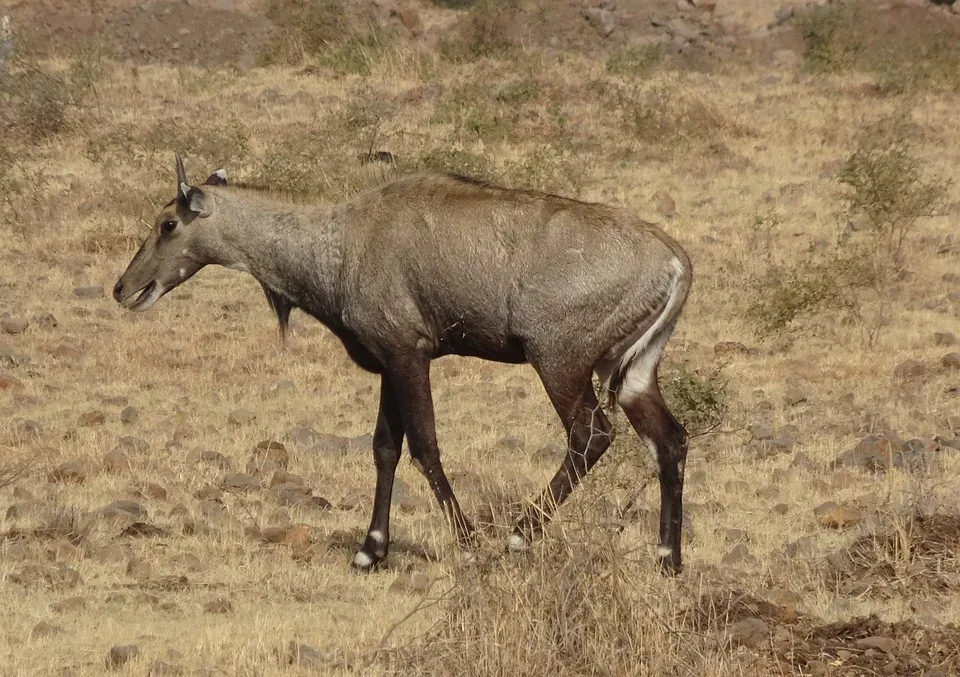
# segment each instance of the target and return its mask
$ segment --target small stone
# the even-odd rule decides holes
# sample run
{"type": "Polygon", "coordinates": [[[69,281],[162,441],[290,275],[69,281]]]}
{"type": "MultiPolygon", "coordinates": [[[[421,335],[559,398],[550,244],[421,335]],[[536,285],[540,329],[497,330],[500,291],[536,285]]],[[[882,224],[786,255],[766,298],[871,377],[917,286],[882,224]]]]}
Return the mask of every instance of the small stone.
{"type": "Polygon", "coordinates": [[[826,662],[819,660],[810,660],[805,667],[810,677],[826,677],[829,672],[829,667],[826,662]]]}
{"type": "Polygon", "coordinates": [[[73,293],[76,298],[85,299],[95,299],[104,297],[104,291],[102,286],[78,286],[73,289],[73,293]]]}
{"type": "Polygon", "coordinates": [[[67,461],[60,465],[48,474],[48,481],[55,483],[83,483],[86,477],[86,471],[82,463],[78,461],[67,461]]]}
{"type": "Polygon", "coordinates": [[[24,318],[7,317],[0,319],[0,331],[9,334],[20,334],[26,331],[29,326],[29,321],[24,318]]]}
{"type": "Polygon", "coordinates": [[[142,495],[149,499],[158,500],[166,500],[169,495],[165,487],[155,483],[147,483],[142,490],[142,495]]]}
{"type": "Polygon", "coordinates": [[[432,505],[430,501],[420,496],[403,496],[397,504],[400,510],[405,513],[428,512],[432,505]]]}
{"type": "Polygon", "coordinates": [[[894,369],[893,374],[894,378],[904,380],[919,378],[923,376],[925,372],[925,364],[920,360],[912,358],[899,363],[894,369]]]}
{"type": "Polygon", "coordinates": [[[285,660],[288,665],[293,665],[304,668],[316,670],[325,664],[325,660],[321,654],[314,648],[305,644],[300,644],[291,640],[289,643],[285,656],[285,660]]]}
{"type": "Polygon", "coordinates": [[[855,525],[863,520],[863,515],[860,511],[853,508],[841,506],[832,501],[828,501],[818,506],[814,510],[814,514],[820,518],[820,524],[825,527],[834,528],[844,528],[855,525]]]}
{"type": "Polygon", "coordinates": [[[222,481],[223,487],[228,490],[243,492],[261,490],[261,481],[257,477],[243,473],[230,473],[225,475],[222,481]]]}
{"type": "Polygon", "coordinates": [[[791,468],[795,468],[813,473],[819,470],[818,465],[803,452],[798,452],[794,457],[790,465],[791,468]]]}
{"type": "Polygon", "coordinates": [[[264,440],[257,444],[247,465],[247,471],[252,474],[264,472],[264,469],[268,466],[274,469],[286,470],[289,463],[289,454],[283,444],[279,442],[268,440],[264,440]]]}
{"type": "Polygon", "coordinates": [[[105,472],[116,474],[128,472],[131,470],[131,465],[127,456],[118,450],[114,450],[105,455],[103,461],[103,467],[105,472]]]}
{"type": "Polygon", "coordinates": [[[169,664],[161,660],[155,660],[148,666],[147,677],[178,677],[184,673],[180,666],[169,664]]]}
{"type": "Polygon", "coordinates": [[[882,651],[887,654],[892,656],[896,650],[896,643],[891,639],[887,637],[877,636],[866,637],[855,641],[856,648],[865,649],[876,649],[882,651]]]}
{"type": "Polygon", "coordinates": [[[105,412],[98,410],[93,410],[91,411],[85,412],[78,417],[78,425],[82,427],[91,427],[100,425],[104,423],[106,419],[105,412]]]}
{"type": "Polygon", "coordinates": [[[288,434],[290,441],[299,446],[310,446],[318,443],[326,436],[320,433],[310,426],[297,426],[291,430],[288,434]]]}
{"type": "Polygon", "coordinates": [[[787,504],[783,503],[779,503],[774,505],[772,509],[775,514],[782,515],[786,515],[789,511],[791,507],[787,504]]]}
{"type": "Polygon", "coordinates": [[[77,612],[85,610],[87,605],[86,599],[78,596],[74,596],[49,604],[49,608],[52,612],[57,613],[77,612]]]}
{"type": "Polygon", "coordinates": [[[44,621],[39,621],[34,627],[31,632],[31,638],[39,638],[63,634],[65,631],[61,626],[44,621]]]}
{"type": "Polygon", "coordinates": [[[271,526],[260,530],[259,537],[263,540],[269,543],[279,544],[284,542],[288,532],[288,528],[283,526],[271,526]]]}
{"type": "Polygon", "coordinates": [[[747,540],[747,533],[745,530],[733,528],[728,528],[723,531],[724,537],[728,542],[737,543],[742,542],[747,540]]]}
{"type": "Polygon", "coordinates": [[[142,518],[147,516],[147,510],[139,503],[135,501],[127,499],[120,499],[101,508],[100,513],[108,513],[116,511],[125,513],[134,518],[142,518]]]}
{"type": "Polygon", "coordinates": [[[531,456],[531,461],[538,463],[543,463],[549,465],[559,464],[564,458],[567,451],[566,447],[555,444],[548,444],[535,451],[531,456]]]}
{"type": "Polygon", "coordinates": [[[814,546],[812,538],[808,536],[804,536],[788,544],[785,549],[785,556],[791,559],[802,556],[806,557],[812,555],[814,551],[814,546]]]}
{"type": "Polygon", "coordinates": [[[941,347],[947,347],[955,345],[957,341],[956,335],[950,332],[935,332],[933,335],[934,345],[941,347]]]}
{"type": "Polygon", "coordinates": [[[0,391],[22,391],[24,386],[20,380],[9,374],[4,373],[0,373],[0,391]]]}
{"type": "Polygon", "coordinates": [[[222,453],[208,450],[202,450],[199,456],[200,461],[214,465],[222,469],[227,470],[232,469],[232,461],[222,453]]]}
{"type": "Polygon", "coordinates": [[[52,350],[51,354],[58,359],[71,360],[82,358],[84,354],[83,351],[75,346],[65,343],[61,343],[52,350]]]}
{"type": "Polygon", "coordinates": [[[109,669],[118,669],[132,660],[136,659],[139,655],[139,648],[135,645],[126,645],[122,646],[114,646],[109,651],[106,660],[106,664],[109,669]]]}
{"type": "Polygon", "coordinates": [[[411,593],[422,593],[426,591],[430,588],[431,584],[430,578],[425,574],[421,572],[412,572],[399,575],[395,581],[388,588],[390,592],[411,593]]]}
{"type": "Polygon", "coordinates": [[[203,604],[203,612],[210,614],[229,614],[233,612],[233,607],[231,601],[225,598],[218,598],[203,604]]]}
{"type": "Polygon", "coordinates": [[[769,633],[769,627],[765,622],[758,618],[746,618],[733,625],[729,631],[729,635],[730,639],[734,644],[749,647],[756,647],[768,637],[769,633]]]}
{"type": "Polygon", "coordinates": [[[140,419],[140,410],[133,406],[127,406],[120,412],[120,419],[123,424],[134,424],[140,419]]]}
{"type": "Polygon", "coordinates": [[[757,490],[756,495],[760,498],[766,500],[770,500],[777,497],[780,492],[778,487],[770,485],[757,490]]]}
{"type": "Polygon", "coordinates": [[[46,330],[56,328],[59,323],[56,317],[52,314],[48,312],[44,312],[34,317],[34,323],[39,327],[46,330]]]}
{"type": "Polygon", "coordinates": [[[757,564],[757,558],[750,553],[749,548],[741,542],[725,555],[721,560],[724,565],[732,565],[741,564],[751,566],[757,564]]]}
{"type": "Polygon", "coordinates": [[[787,387],[784,396],[784,401],[787,406],[794,406],[807,401],[807,395],[800,387],[794,384],[787,387]]]}
{"type": "Polygon", "coordinates": [[[583,14],[589,22],[600,35],[605,38],[609,37],[614,31],[617,25],[616,17],[612,11],[604,8],[588,7],[583,10],[583,14]]]}
{"type": "Polygon", "coordinates": [[[764,441],[773,439],[776,431],[772,425],[763,423],[751,424],[748,428],[752,441],[764,441]]]}
{"type": "Polygon", "coordinates": [[[288,472],[284,470],[277,470],[274,473],[270,481],[270,488],[274,488],[284,484],[292,484],[302,486],[306,486],[306,480],[302,477],[288,472]]]}
{"type": "Polygon", "coordinates": [[[941,365],[944,369],[951,370],[960,370],[960,352],[952,352],[945,355],[941,360],[941,365]]]}
{"type": "Polygon", "coordinates": [[[304,525],[297,525],[288,530],[285,535],[283,542],[287,545],[296,548],[301,548],[311,544],[311,533],[309,528],[304,525]]]}
{"type": "Polygon", "coordinates": [[[50,547],[50,551],[53,553],[55,561],[61,562],[64,561],[78,561],[84,558],[84,551],[63,537],[55,541],[50,547]]]}
{"type": "Polygon", "coordinates": [[[199,501],[216,501],[220,499],[223,494],[220,488],[211,485],[206,485],[193,494],[199,501]]]}
{"type": "Polygon", "coordinates": [[[117,564],[127,560],[128,554],[124,547],[118,544],[113,544],[103,548],[96,553],[96,560],[103,564],[117,564]]]}
{"type": "Polygon", "coordinates": [[[665,191],[659,190],[653,194],[652,200],[658,213],[667,218],[674,218],[677,214],[675,200],[665,191]]]}
{"type": "Polygon", "coordinates": [[[151,566],[149,562],[134,558],[129,560],[126,567],[126,574],[132,578],[142,580],[150,578],[151,573],[151,566]]]}
{"type": "Polygon", "coordinates": [[[228,416],[228,422],[233,425],[238,426],[242,426],[252,422],[256,419],[255,413],[247,409],[239,408],[230,412],[228,416]]]}
{"type": "Polygon", "coordinates": [[[718,355],[727,354],[736,354],[747,355],[753,352],[750,348],[739,342],[729,341],[722,341],[714,344],[714,353],[718,355]]]}

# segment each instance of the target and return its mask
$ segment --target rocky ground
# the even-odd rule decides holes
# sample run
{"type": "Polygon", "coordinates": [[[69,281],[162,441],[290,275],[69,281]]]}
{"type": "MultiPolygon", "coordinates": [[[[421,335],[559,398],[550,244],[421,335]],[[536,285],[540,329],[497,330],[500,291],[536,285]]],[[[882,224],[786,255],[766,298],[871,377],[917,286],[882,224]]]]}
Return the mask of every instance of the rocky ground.
{"type": "Polygon", "coordinates": [[[960,33],[960,3],[879,2],[777,5],[740,0],[521,2],[505,9],[454,0],[314,4],[278,1],[7,2],[14,40],[0,83],[0,584],[2,674],[351,674],[952,675],[960,672],[960,317],[957,166],[960,159],[957,62],[950,47],[960,33]],[[125,313],[108,296],[158,209],[173,194],[173,151],[184,153],[191,178],[224,166],[231,176],[330,201],[411,170],[452,169],[507,183],[630,206],[678,238],[694,260],[696,284],[663,366],[665,388],[693,433],[687,471],[684,575],[665,581],[652,567],[659,504],[656,477],[646,452],[618,416],[618,441],[529,557],[506,556],[501,546],[521,502],[534,496],[559,464],[564,436],[531,369],[444,357],[433,368],[439,439],[455,491],[484,534],[476,565],[464,566],[422,479],[405,460],[399,471],[389,569],[358,578],[346,567],[368,523],[374,476],[370,451],[377,381],[354,367],[330,332],[298,313],[283,347],[257,284],[235,272],[208,269],[142,314],[125,313]],[[869,221],[845,210],[844,169],[866,130],[895,125],[942,197],[937,211],[917,218],[904,243],[903,264],[889,285],[857,306],[808,313],[766,339],[755,334],[747,310],[791,262],[869,234],[869,221]]]}

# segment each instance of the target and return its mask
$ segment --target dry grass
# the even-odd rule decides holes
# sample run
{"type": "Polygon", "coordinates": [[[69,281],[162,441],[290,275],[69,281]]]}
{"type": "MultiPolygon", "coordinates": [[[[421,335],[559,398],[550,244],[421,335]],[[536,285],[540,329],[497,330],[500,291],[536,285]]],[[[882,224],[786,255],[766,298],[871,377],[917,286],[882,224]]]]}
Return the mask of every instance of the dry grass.
{"type": "MultiPolygon", "coordinates": [[[[949,87],[925,88],[916,100],[877,94],[870,71],[760,80],[766,72],[741,66],[689,74],[641,53],[636,68],[580,55],[526,50],[508,60],[484,52],[453,63],[398,41],[350,70],[299,51],[268,67],[236,72],[107,62],[94,88],[77,89],[50,133],[34,134],[28,106],[0,137],[0,312],[32,320],[24,334],[0,335],[0,351],[30,358],[0,357],[0,375],[17,381],[0,392],[0,507],[19,506],[0,521],[1,661],[3,674],[101,674],[109,647],[137,643],[141,656],[118,673],[143,674],[154,659],[210,674],[733,675],[808,674],[810,660],[830,662],[865,633],[897,633],[899,674],[923,674],[909,662],[955,671],[957,631],[947,626],[960,612],[955,526],[960,510],[960,452],[942,451],[935,472],[831,470],[836,455],[857,443],[862,422],[879,418],[905,438],[955,437],[946,420],[957,413],[957,372],[940,370],[934,331],[960,332],[960,299],[949,276],[958,270],[957,185],[948,186],[946,215],[920,219],[903,247],[908,275],[896,288],[884,332],[871,348],[862,343],[857,325],[835,323],[829,334],[802,332],[757,344],[743,314],[751,301],[745,284],[770,266],[763,248],[800,252],[834,236],[845,205],[836,173],[868,125],[907,107],[914,151],[930,175],[956,175],[960,151],[956,93],[949,87]],[[490,522],[476,567],[461,567],[438,510],[395,511],[391,569],[369,577],[352,576],[346,565],[368,522],[368,504],[351,511],[336,506],[372,494],[374,474],[369,452],[321,453],[288,438],[297,425],[352,438],[372,431],[377,380],[353,367],[330,332],[297,314],[285,349],[256,282],[229,271],[208,269],[143,315],[126,314],[108,298],[79,299],[73,287],[114,284],[159,205],[173,194],[173,150],[185,153],[191,177],[225,166],[230,175],[334,199],[407,171],[433,166],[629,206],[661,224],[691,252],[697,276],[690,301],[665,360],[670,373],[710,375],[721,366],[729,400],[719,429],[694,439],[688,461],[686,574],[666,581],[652,567],[658,492],[649,458],[619,418],[615,446],[528,557],[504,557],[500,548],[516,504],[534,496],[556,467],[533,452],[563,436],[532,369],[445,357],[433,369],[440,442],[464,508],[490,522]],[[291,453],[290,470],[336,507],[322,511],[282,505],[269,489],[202,499],[226,472],[199,451],[219,452],[242,472],[257,441],[283,440],[291,453]],[[793,454],[758,458],[745,427],[759,422],[785,427],[818,469],[789,468],[793,454]],[[812,508],[826,500],[860,507],[866,519],[848,530],[823,529],[812,508]],[[143,504],[141,520],[162,530],[150,538],[124,532],[134,519],[97,513],[121,497],[143,504]],[[753,648],[732,644],[727,631],[748,616],[766,621],[771,634],[753,648]],[[125,450],[131,468],[108,473],[103,458],[128,434],[146,441],[146,450],[125,450]],[[433,583],[426,595],[389,589],[404,570],[423,571],[433,583]],[[305,525],[297,543],[269,543],[259,535],[270,526],[305,525]],[[909,356],[927,362],[924,378],[894,381],[892,367],[909,356]],[[48,472],[73,459],[86,469],[83,483],[50,482],[48,472]],[[662,220],[652,200],[658,190],[673,196],[678,216],[662,220]],[[301,667],[288,665],[290,640],[316,648],[301,667]],[[396,164],[358,162],[369,150],[389,150],[396,164]],[[742,536],[753,559],[723,561],[742,536]],[[741,341],[749,350],[715,355],[719,341],[741,341]],[[29,475],[4,481],[22,459],[35,459],[29,475]],[[220,597],[230,601],[232,612],[210,613],[203,607],[220,597]],[[257,415],[242,426],[227,421],[238,407],[257,415]],[[850,582],[865,572],[872,576],[870,594],[850,582]],[[35,635],[40,621],[60,626],[60,634],[35,635]],[[127,404],[141,410],[135,423],[120,423],[127,404]],[[792,558],[784,549],[801,537],[810,539],[792,558]],[[787,390],[800,388],[806,399],[787,405],[787,390]],[[147,493],[148,482],[163,486],[167,497],[147,493]],[[47,311],[58,319],[56,328],[38,319],[47,311]]],[[[856,649],[856,657],[830,664],[831,675],[877,674],[891,660],[856,649]]],[[[431,498],[419,475],[405,461],[398,473],[412,495],[431,498]]],[[[89,71],[66,59],[41,65],[60,78],[89,71]]]]}

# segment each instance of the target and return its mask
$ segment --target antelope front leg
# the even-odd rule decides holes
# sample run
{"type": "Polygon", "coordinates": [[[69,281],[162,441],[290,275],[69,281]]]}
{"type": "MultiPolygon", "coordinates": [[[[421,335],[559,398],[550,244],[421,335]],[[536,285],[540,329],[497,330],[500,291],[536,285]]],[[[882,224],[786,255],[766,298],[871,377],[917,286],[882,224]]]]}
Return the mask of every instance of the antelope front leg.
{"type": "Polygon", "coordinates": [[[450,522],[461,547],[468,549],[473,545],[474,528],[471,522],[464,516],[443,469],[436,437],[434,410],[429,377],[429,357],[417,355],[397,359],[388,364],[387,370],[407,437],[413,462],[427,480],[439,504],[450,522]]]}
{"type": "Polygon", "coordinates": [[[370,571],[378,567],[387,556],[389,545],[389,528],[392,493],[396,468],[400,457],[404,432],[402,422],[393,392],[385,376],[381,380],[380,404],[373,442],[374,459],[377,472],[375,495],[371,522],[363,545],[352,560],[352,566],[361,571],[370,571]]]}

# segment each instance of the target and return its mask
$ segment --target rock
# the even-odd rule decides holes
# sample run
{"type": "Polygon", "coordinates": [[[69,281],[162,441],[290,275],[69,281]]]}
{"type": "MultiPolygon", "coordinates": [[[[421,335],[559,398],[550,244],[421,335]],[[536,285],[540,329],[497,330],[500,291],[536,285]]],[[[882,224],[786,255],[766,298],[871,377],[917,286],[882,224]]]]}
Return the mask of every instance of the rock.
{"type": "Polygon", "coordinates": [[[775,486],[769,485],[770,486],[763,487],[757,490],[756,495],[760,498],[766,500],[770,500],[777,497],[780,492],[779,488],[775,486]]]}
{"type": "Polygon", "coordinates": [[[760,443],[757,452],[757,457],[761,459],[769,458],[776,455],[790,453],[795,445],[795,440],[789,436],[785,436],[765,441],[760,443]]]}
{"type": "Polygon", "coordinates": [[[796,384],[787,385],[784,396],[784,403],[788,406],[795,406],[807,401],[807,394],[796,384]]]}
{"type": "Polygon", "coordinates": [[[228,423],[237,426],[242,426],[252,422],[256,419],[255,413],[247,409],[239,408],[230,412],[228,416],[228,423]]]}
{"type": "Polygon", "coordinates": [[[744,355],[751,354],[755,351],[747,347],[743,344],[739,342],[729,341],[722,341],[714,344],[714,353],[718,355],[727,354],[739,354],[744,355]]]}
{"type": "Polygon", "coordinates": [[[227,598],[218,598],[208,602],[203,605],[203,612],[210,614],[228,614],[233,613],[232,603],[227,598]]]}
{"type": "Polygon", "coordinates": [[[45,586],[58,590],[72,589],[79,585],[82,581],[80,574],[75,570],[64,564],[57,564],[53,566],[46,566],[30,564],[18,572],[9,574],[7,580],[27,588],[35,588],[45,586]]]}
{"type": "Polygon", "coordinates": [[[283,543],[288,532],[288,527],[280,526],[272,526],[260,530],[259,537],[266,542],[277,544],[283,543]]]}
{"type": "Polygon", "coordinates": [[[128,552],[124,547],[118,544],[112,544],[103,548],[96,553],[96,560],[102,564],[118,564],[128,559],[128,552]]]}
{"type": "Polygon", "coordinates": [[[654,193],[652,200],[658,213],[667,218],[672,218],[677,215],[675,201],[666,191],[660,190],[654,193]]]}
{"type": "Polygon", "coordinates": [[[268,440],[264,440],[257,444],[247,465],[247,471],[252,474],[262,473],[267,466],[274,470],[278,469],[286,470],[289,464],[289,454],[282,443],[268,440]]]}
{"type": "Polygon", "coordinates": [[[779,503],[774,505],[772,509],[775,514],[782,515],[786,515],[789,511],[791,507],[787,504],[783,503],[779,503]]]}
{"type": "Polygon", "coordinates": [[[243,473],[228,473],[222,480],[223,487],[228,490],[243,492],[252,491],[257,491],[261,489],[261,480],[255,476],[243,473]]]}
{"type": "Polygon", "coordinates": [[[941,365],[944,369],[951,370],[960,370],[960,352],[952,352],[945,355],[941,360],[941,365]]]}
{"type": "Polygon", "coordinates": [[[921,360],[910,358],[900,363],[894,368],[893,373],[894,378],[902,380],[906,380],[923,377],[925,370],[925,364],[921,360]]]}
{"type": "Polygon", "coordinates": [[[395,581],[389,586],[388,590],[392,592],[411,593],[421,593],[425,592],[430,588],[431,584],[430,578],[425,574],[421,572],[412,572],[399,575],[395,581]]]}
{"type": "Polygon", "coordinates": [[[310,426],[297,426],[291,430],[288,434],[290,441],[299,446],[308,446],[317,444],[326,436],[320,433],[310,426]]]}
{"type": "Polygon", "coordinates": [[[84,355],[83,351],[75,346],[65,343],[61,343],[52,350],[51,354],[58,359],[73,360],[82,358],[84,355]]]}
{"type": "Polygon", "coordinates": [[[99,410],[93,410],[82,413],[78,418],[78,425],[82,427],[92,427],[102,425],[105,421],[106,417],[104,412],[99,410]]]}
{"type": "Polygon", "coordinates": [[[284,659],[287,664],[314,670],[321,668],[326,662],[324,658],[316,649],[305,644],[299,644],[291,639],[288,645],[284,659]]]}
{"type": "Polygon", "coordinates": [[[154,538],[167,536],[168,532],[162,528],[140,521],[138,521],[126,527],[120,534],[121,537],[131,537],[154,538]]]}
{"type": "Polygon", "coordinates": [[[0,373],[0,391],[14,391],[18,392],[23,390],[24,386],[20,380],[9,374],[4,373],[0,373]]]}
{"type": "Polygon", "coordinates": [[[27,419],[16,422],[14,426],[14,433],[20,438],[34,438],[38,437],[43,433],[44,429],[43,423],[39,421],[30,419],[27,419]]]}
{"type": "Polygon", "coordinates": [[[148,516],[147,510],[139,503],[135,501],[127,499],[120,499],[101,508],[98,512],[104,515],[108,515],[116,512],[120,512],[135,518],[144,518],[148,516]]]}
{"type": "Polygon", "coordinates": [[[855,525],[863,520],[863,515],[860,511],[853,508],[841,506],[832,501],[828,501],[818,506],[814,510],[814,514],[819,517],[820,524],[825,527],[832,528],[844,528],[855,525]]]}
{"type": "Polygon", "coordinates": [[[751,648],[757,646],[765,640],[769,634],[769,627],[765,622],[758,618],[746,618],[733,625],[729,631],[729,638],[733,644],[751,648]]]}
{"type": "Polygon", "coordinates": [[[140,410],[133,406],[127,406],[120,412],[120,419],[123,424],[134,424],[140,419],[140,410]]]}
{"type": "Polygon", "coordinates": [[[224,470],[230,470],[232,467],[232,461],[222,453],[209,450],[201,450],[199,454],[198,460],[218,467],[224,470]]]}
{"type": "Polygon", "coordinates": [[[0,331],[7,334],[20,334],[26,331],[29,326],[29,321],[23,318],[8,317],[0,319],[0,331]]]}
{"type": "Polygon", "coordinates": [[[398,501],[397,506],[401,512],[407,513],[428,512],[433,504],[428,500],[419,496],[404,496],[398,501]]]}
{"type": "Polygon", "coordinates": [[[782,25],[789,22],[794,17],[794,7],[791,5],[782,5],[776,12],[770,28],[782,25]]]}
{"type": "Polygon", "coordinates": [[[549,465],[559,464],[564,458],[566,454],[566,447],[555,444],[548,444],[540,448],[531,455],[531,461],[538,463],[543,463],[549,465]]]}
{"type": "Polygon", "coordinates": [[[50,610],[55,613],[77,612],[85,610],[87,605],[86,599],[78,596],[74,596],[52,603],[48,605],[50,610]]]}
{"type": "Polygon", "coordinates": [[[887,654],[893,656],[897,648],[895,641],[887,637],[877,636],[873,636],[855,640],[855,647],[862,649],[876,649],[882,651],[887,654]]]}
{"type": "Polygon", "coordinates": [[[816,472],[820,469],[815,462],[802,452],[798,452],[794,457],[790,465],[791,468],[797,468],[812,473],[816,472]]]}
{"type": "Polygon", "coordinates": [[[957,341],[956,335],[950,332],[935,332],[933,335],[934,345],[941,347],[947,347],[955,345],[957,341]]]}
{"type": "Polygon", "coordinates": [[[34,323],[42,329],[49,330],[57,327],[59,323],[56,317],[52,314],[48,312],[43,312],[34,317],[34,323]]]}
{"type": "Polygon", "coordinates": [[[48,481],[55,483],[64,483],[68,482],[75,483],[83,483],[86,477],[86,471],[82,463],[78,461],[68,461],[63,463],[53,470],[48,475],[48,481]]]}
{"type": "Polygon", "coordinates": [[[862,439],[854,449],[841,453],[835,461],[835,466],[860,467],[873,471],[880,471],[895,467],[902,466],[902,458],[903,442],[895,435],[891,433],[885,433],[878,435],[870,435],[862,439]]]}
{"type": "Polygon", "coordinates": [[[149,499],[158,500],[166,500],[169,495],[165,487],[155,483],[147,483],[141,491],[142,495],[149,499]]]}
{"type": "Polygon", "coordinates": [[[218,501],[222,496],[222,491],[218,488],[212,485],[206,485],[193,494],[198,500],[203,501],[209,500],[218,501]]]}
{"type": "Polygon", "coordinates": [[[31,632],[31,638],[35,639],[39,638],[52,636],[62,634],[65,632],[61,626],[50,623],[46,621],[39,621],[34,627],[31,632]]]}
{"type": "Polygon", "coordinates": [[[284,470],[277,470],[274,473],[270,481],[270,488],[274,488],[284,484],[290,484],[302,486],[306,486],[306,480],[302,477],[288,472],[284,470]]]}
{"type": "Polygon", "coordinates": [[[763,423],[748,425],[748,430],[753,441],[764,441],[772,439],[775,434],[775,430],[772,425],[763,423]]]}
{"type": "Polygon", "coordinates": [[[119,439],[116,449],[136,454],[142,454],[148,451],[150,447],[149,443],[141,438],[132,436],[124,436],[119,439]]]}
{"type": "Polygon", "coordinates": [[[78,286],[73,289],[73,294],[76,298],[83,299],[95,299],[104,297],[104,291],[102,286],[78,286]]]}
{"type": "Polygon", "coordinates": [[[288,530],[284,539],[285,544],[295,548],[303,548],[311,543],[311,533],[309,527],[302,525],[296,525],[288,530]]]}
{"type": "Polygon", "coordinates": [[[147,677],[180,677],[184,672],[180,666],[169,664],[161,660],[153,660],[149,666],[147,672],[147,677]]]}
{"type": "Polygon", "coordinates": [[[613,33],[617,26],[617,22],[616,17],[613,12],[608,9],[595,7],[587,7],[582,11],[585,17],[598,33],[602,37],[607,38],[613,33]]]}
{"type": "Polygon", "coordinates": [[[139,656],[139,648],[135,645],[126,645],[122,646],[115,646],[110,649],[106,658],[106,666],[110,669],[118,669],[139,656]]]}
{"type": "Polygon", "coordinates": [[[121,451],[115,450],[105,454],[103,461],[103,467],[105,472],[117,474],[129,472],[131,468],[130,462],[126,455],[121,451]]]}
{"type": "Polygon", "coordinates": [[[737,543],[747,541],[747,533],[745,530],[733,528],[728,528],[723,530],[724,537],[728,542],[737,543]]]}
{"type": "Polygon", "coordinates": [[[798,557],[810,557],[814,552],[814,546],[812,538],[808,536],[804,536],[788,544],[785,549],[785,557],[792,559],[798,557]]]}
{"type": "Polygon", "coordinates": [[[757,564],[757,558],[750,553],[749,548],[741,542],[725,555],[721,560],[724,565],[736,565],[740,564],[752,566],[757,564]]]}

